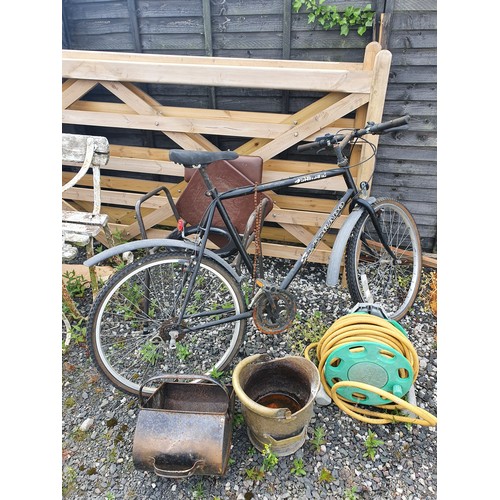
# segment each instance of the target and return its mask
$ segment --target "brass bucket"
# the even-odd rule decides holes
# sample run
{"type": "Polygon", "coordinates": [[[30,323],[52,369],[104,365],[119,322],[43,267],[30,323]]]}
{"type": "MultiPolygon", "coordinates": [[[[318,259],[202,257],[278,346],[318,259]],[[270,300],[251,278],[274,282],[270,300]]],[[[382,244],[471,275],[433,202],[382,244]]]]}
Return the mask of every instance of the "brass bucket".
{"type": "Polygon", "coordinates": [[[320,385],[319,371],[311,361],[299,356],[288,356],[283,358],[271,359],[267,355],[257,354],[242,360],[235,368],[232,378],[232,385],[242,405],[242,411],[247,427],[247,433],[251,442],[259,451],[263,451],[266,444],[270,445],[273,453],[278,456],[284,456],[292,454],[304,444],[306,437],[308,424],[313,415],[313,404],[320,385]]]}
{"type": "Polygon", "coordinates": [[[139,393],[141,408],[138,416],[133,443],[133,462],[136,469],[152,471],[159,476],[170,478],[184,478],[193,475],[224,475],[227,467],[232,437],[232,423],[234,411],[234,392],[231,386],[226,387],[218,381],[205,375],[160,375],[151,378],[141,386],[139,393]],[[155,380],[165,380],[145,402],[142,392],[144,386],[155,380]],[[165,379],[189,379],[196,383],[173,382],[165,379]],[[199,379],[207,382],[198,382],[199,379]]]}

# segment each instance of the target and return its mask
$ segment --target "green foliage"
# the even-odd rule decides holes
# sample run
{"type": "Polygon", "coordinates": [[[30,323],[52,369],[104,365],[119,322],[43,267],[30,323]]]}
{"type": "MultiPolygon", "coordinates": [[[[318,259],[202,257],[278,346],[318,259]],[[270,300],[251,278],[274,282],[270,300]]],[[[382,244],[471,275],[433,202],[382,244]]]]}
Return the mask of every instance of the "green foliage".
{"type": "Polygon", "coordinates": [[[113,231],[112,236],[114,245],[117,246],[121,244],[125,243],[128,241],[127,236],[125,231],[121,231],[117,229],[118,230],[113,231]]]}
{"type": "Polygon", "coordinates": [[[247,478],[253,481],[258,481],[264,478],[265,477],[265,473],[262,469],[262,468],[253,467],[245,470],[245,471],[247,478]]]}
{"type": "Polygon", "coordinates": [[[154,344],[150,341],[146,341],[148,342],[144,343],[140,350],[140,353],[144,360],[148,362],[153,365],[154,365],[159,358],[160,357],[160,353],[157,345],[154,344]]]}
{"type": "Polygon", "coordinates": [[[272,452],[272,448],[270,444],[265,444],[263,449],[262,454],[264,458],[262,467],[264,471],[270,471],[274,469],[278,463],[278,457],[272,452]]]}
{"type": "MultiPolygon", "coordinates": [[[[290,328],[289,328],[287,337],[292,351],[302,354],[309,344],[319,342],[327,330],[328,326],[323,318],[321,311],[314,311],[311,315],[304,320],[298,312],[295,318],[290,328]]],[[[314,350],[313,348],[309,354],[314,355],[314,350]]],[[[313,358],[310,359],[314,362],[313,358]]]]}
{"type": "Polygon", "coordinates": [[[238,428],[242,426],[244,422],[244,418],[243,414],[239,413],[236,413],[233,418],[233,426],[234,428],[238,428]]]}
{"type": "MultiPolygon", "coordinates": [[[[81,318],[75,323],[69,325],[69,337],[74,344],[84,344],[86,340],[86,332],[85,319],[81,318]]],[[[66,353],[69,348],[69,345],[66,345],[66,340],[62,340],[62,352],[66,353]]]]}
{"type": "Polygon", "coordinates": [[[244,296],[245,301],[247,305],[250,303],[252,297],[253,291],[253,289],[252,284],[247,281],[243,281],[241,284],[241,289],[244,296]]]}
{"type": "Polygon", "coordinates": [[[197,482],[193,491],[193,497],[197,499],[200,499],[204,497],[204,490],[203,483],[201,480],[197,482]]]}
{"type": "Polygon", "coordinates": [[[304,476],[307,474],[304,468],[303,458],[297,458],[299,459],[294,459],[292,468],[291,469],[291,473],[297,476],[304,476]]]}
{"type": "Polygon", "coordinates": [[[215,379],[219,379],[224,375],[224,371],[221,371],[219,370],[215,367],[214,366],[210,372],[210,376],[215,379]]]}
{"type": "Polygon", "coordinates": [[[84,297],[85,291],[91,283],[82,275],[78,275],[74,270],[69,271],[69,270],[62,275],[66,280],[66,287],[69,293],[72,298],[78,298],[84,297]]]}
{"type": "Polygon", "coordinates": [[[357,490],[356,486],[352,486],[352,487],[344,492],[344,499],[347,500],[356,500],[358,499],[357,490]]]}
{"type": "Polygon", "coordinates": [[[176,343],[176,356],[177,356],[179,360],[183,361],[187,359],[191,353],[187,347],[179,343],[176,343]]]}
{"type": "Polygon", "coordinates": [[[76,490],[76,486],[77,470],[72,467],[68,467],[64,469],[62,476],[62,494],[63,498],[69,496],[72,492],[76,490]]]}
{"type": "Polygon", "coordinates": [[[328,470],[329,469],[323,468],[320,473],[319,476],[319,481],[322,482],[330,482],[333,480],[333,476],[331,472],[328,470]]]}
{"type": "Polygon", "coordinates": [[[318,452],[320,451],[321,445],[326,444],[326,440],[324,439],[325,433],[324,429],[322,427],[318,427],[314,429],[314,436],[310,441],[313,445],[314,446],[316,451],[318,452]]]}
{"type": "Polygon", "coordinates": [[[71,396],[67,398],[66,399],[64,402],[64,407],[67,408],[71,408],[75,406],[76,404],[76,400],[72,397],[71,396]]]}
{"type": "MultiPolygon", "coordinates": [[[[257,481],[261,480],[265,477],[265,473],[274,469],[278,463],[278,457],[272,452],[272,448],[270,444],[265,444],[263,451],[262,449],[263,462],[260,468],[254,467],[245,470],[247,477],[252,480],[257,481]]],[[[252,447],[253,451],[256,450],[252,447]]]]}
{"type": "Polygon", "coordinates": [[[366,32],[367,28],[373,26],[374,11],[372,11],[371,4],[367,4],[364,9],[348,6],[343,13],[338,11],[336,6],[332,5],[324,5],[325,0],[294,0],[292,5],[294,12],[298,12],[303,6],[308,14],[308,23],[318,23],[323,29],[328,30],[336,26],[340,26],[340,34],[344,36],[348,35],[351,28],[357,28],[357,33],[361,36],[366,32]]]}
{"type": "Polygon", "coordinates": [[[76,429],[72,434],[72,437],[75,442],[80,442],[84,441],[87,437],[87,433],[84,431],[80,429],[76,429]]]}
{"type": "Polygon", "coordinates": [[[385,443],[380,440],[376,439],[376,434],[369,430],[368,435],[364,443],[365,447],[366,447],[366,451],[363,455],[363,457],[367,457],[374,461],[377,447],[385,443]]]}

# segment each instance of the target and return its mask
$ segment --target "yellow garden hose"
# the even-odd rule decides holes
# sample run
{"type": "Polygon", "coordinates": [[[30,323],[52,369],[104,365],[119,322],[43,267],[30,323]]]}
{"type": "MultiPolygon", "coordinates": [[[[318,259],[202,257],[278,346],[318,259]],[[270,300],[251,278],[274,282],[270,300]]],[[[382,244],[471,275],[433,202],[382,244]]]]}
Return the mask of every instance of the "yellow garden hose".
{"type": "Polygon", "coordinates": [[[426,426],[437,426],[437,418],[425,410],[415,406],[389,392],[379,388],[362,382],[347,380],[336,382],[331,388],[326,380],[324,368],[328,356],[342,345],[352,342],[376,342],[393,348],[406,358],[413,371],[413,384],[417,378],[419,366],[418,356],[413,346],[404,334],[391,322],[372,314],[359,314],[353,313],[342,317],[335,321],[323,336],[319,342],[310,344],[305,350],[304,356],[310,360],[309,351],[315,347],[319,365],[318,369],[323,387],[339,408],[351,416],[366,423],[381,424],[401,422],[426,426]],[[350,387],[367,390],[393,402],[395,404],[386,404],[372,407],[386,410],[394,410],[394,413],[371,410],[354,403],[338,394],[338,390],[343,387],[350,387]],[[398,410],[406,410],[417,416],[415,417],[398,414],[398,410]]]}

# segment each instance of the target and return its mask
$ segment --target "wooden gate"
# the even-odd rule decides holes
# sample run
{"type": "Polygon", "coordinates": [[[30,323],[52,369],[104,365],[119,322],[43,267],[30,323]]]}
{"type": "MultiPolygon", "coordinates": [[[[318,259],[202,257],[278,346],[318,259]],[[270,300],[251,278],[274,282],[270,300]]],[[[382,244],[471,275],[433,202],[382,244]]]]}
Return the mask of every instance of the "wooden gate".
{"type": "MultiPolygon", "coordinates": [[[[206,136],[240,137],[248,140],[235,150],[240,154],[260,156],[264,161],[263,181],[276,180],[299,174],[313,173],[325,168],[325,163],[276,159],[278,155],[302,141],[312,141],[318,135],[334,133],[345,127],[362,127],[369,121],[379,122],[382,117],[392,55],[375,41],[367,45],[363,63],[344,63],[308,61],[225,58],[62,50],[62,120],[64,124],[161,131],[181,148],[214,151],[219,150],[206,136]],[[326,94],[294,114],[288,114],[163,106],[139,87],[141,83],[189,85],[316,91],[326,94]],[[83,100],[84,96],[98,84],[108,90],[110,98],[108,102],[83,100]]],[[[145,193],[161,185],[167,186],[175,201],[185,189],[184,168],[169,161],[169,150],[115,145],[110,144],[110,159],[102,176],[102,212],[109,214],[111,230],[126,240],[138,237],[139,229],[134,213],[135,202],[145,193]],[[157,174],[175,178],[175,182],[161,182],[142,179],[140,174],[157,174]]],[[[275,203],[263,229],[263,255],[294,259],[298,258],[335,203],[334,199],[311,195],[305,188],[295,188],[298,195],[269,193],[275,203]]],[[[164,237],[176,224],[165,196],[158,195],[144,203],[145,223],[149,237],[164,237]]],[[[364,144],[358,144],[351,158],[351,164],[362,164],[352,169],[357,183],[371,178],[376,164],[371,148],[364,144]]],[[[84,178],[80,184],[64,193],[63,206],[65,210],[85,210],[92,201],[91,179],[84,178]]],[[[345,213],[333,226],[332,231],[310,256],[311,261],[327,263],[336,230],[340,228],[345,218],[345,213]]],[[[340,176],[307,185],[316,190],[341,191],[346,187],[340,176]]],[[[370,140],[377,145],[379,136],[372,136],[370,140]]],[[[63,184],[69,175],[63,171],[63,184]]]]}

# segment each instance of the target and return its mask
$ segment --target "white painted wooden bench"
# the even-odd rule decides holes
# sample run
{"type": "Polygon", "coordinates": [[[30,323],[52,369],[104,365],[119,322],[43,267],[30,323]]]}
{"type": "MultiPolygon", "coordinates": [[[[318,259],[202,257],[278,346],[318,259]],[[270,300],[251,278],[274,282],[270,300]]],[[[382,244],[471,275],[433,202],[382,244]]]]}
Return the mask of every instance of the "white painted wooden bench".
{"type": "MultiPolygon", "coordinates": [[[[94,238],[103,230],[109,246],[113,246],[113,239],[108,226],[108,214],[101,214],[101,198],[100,169],[109,162],[109,143],[106,137],[62,133],[62,159],[65,164],[71,164],[80,167],[78,171],[62,188],[63,193],[72,188],[92,169],[93,183],[93,207],[92,212],[87,212],[62,209],[62,262],[68,262],[75,258],[78,252],[78,246],[87,246],[87,257],[91,257],[94,253],[93,248],[94,238]]],[[[95,274],[91,269],[91,283],[94,295],[97,291],[97,280],[95,274]]]]}

